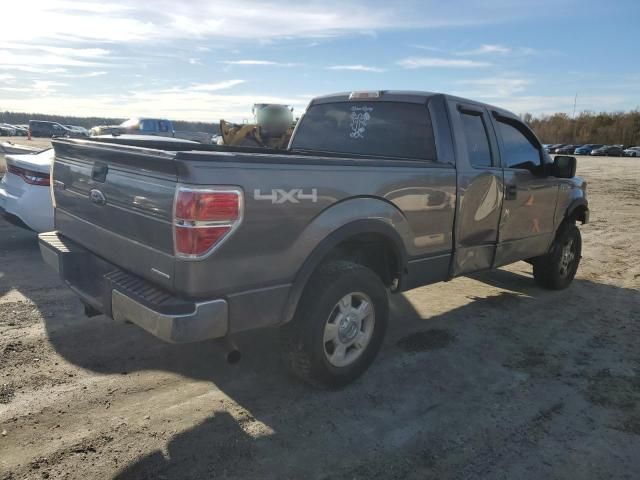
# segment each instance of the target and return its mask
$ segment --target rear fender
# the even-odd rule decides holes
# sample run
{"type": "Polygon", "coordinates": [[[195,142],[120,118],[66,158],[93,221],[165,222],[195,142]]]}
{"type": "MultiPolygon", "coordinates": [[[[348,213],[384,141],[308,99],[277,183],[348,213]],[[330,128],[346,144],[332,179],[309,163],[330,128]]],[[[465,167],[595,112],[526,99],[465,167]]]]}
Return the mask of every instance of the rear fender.
{"type": "Polygon", "coordinates": [[[304,250],[310,252],[302,264],[296,275],[281,317],[284,324],[292,319],[304,289],[313,272],[337,246],[350,238],[360,234],[373,233],[381,235],[393,245],[394,253],[399,261],[401,274],[405,272],[407,263],[407,247],[405,240],[411,239],[413,234],[404,215],[393,204],[378,198],[360,197],[340,202],[325,210],[312,221],[302,234],[297,243],[306,246],[304,250]]]}

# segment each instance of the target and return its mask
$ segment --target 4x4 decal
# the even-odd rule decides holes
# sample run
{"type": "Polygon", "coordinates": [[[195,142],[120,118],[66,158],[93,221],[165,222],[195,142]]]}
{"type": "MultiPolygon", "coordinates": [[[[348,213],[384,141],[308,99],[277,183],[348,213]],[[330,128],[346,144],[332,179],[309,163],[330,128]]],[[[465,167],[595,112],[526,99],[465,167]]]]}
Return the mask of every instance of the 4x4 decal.
{"type": "Polygon", "coordinates": [[[304,189],[294,189],[287,191],[283,189],[272,189],[270,193],[263,193],[258,189],[254,189],[254,200],[269,200],[273,204],[281,204],[286,202],[297,203],[304,200],[309,200],[314,203],[318,202],[317,188],[312,188],[309,193],[304,193],[304,189]]]}

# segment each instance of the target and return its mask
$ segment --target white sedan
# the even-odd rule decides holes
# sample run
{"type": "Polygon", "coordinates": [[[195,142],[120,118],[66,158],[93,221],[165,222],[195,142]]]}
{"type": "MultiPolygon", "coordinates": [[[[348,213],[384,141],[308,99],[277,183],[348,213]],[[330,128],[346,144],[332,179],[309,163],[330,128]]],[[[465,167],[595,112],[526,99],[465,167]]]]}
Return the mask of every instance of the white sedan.
{"type": "Polygon", "coordinates": [[[625,156],[636,157],[640,157],[640,146],[634,146],[624,150],[624,154],[625,156]]]}
{"type": "Polygon", "coordinates": [[[54,149],[49,149],[39,153],[31,154],[12,154],[5,156],[7,170],[0,182],[0,214],[12,223],[28,228],[37,232],[44,232],[52,230],[54,225],[53,208],[50,192],[50,169],[54,156],[54,149]]]}

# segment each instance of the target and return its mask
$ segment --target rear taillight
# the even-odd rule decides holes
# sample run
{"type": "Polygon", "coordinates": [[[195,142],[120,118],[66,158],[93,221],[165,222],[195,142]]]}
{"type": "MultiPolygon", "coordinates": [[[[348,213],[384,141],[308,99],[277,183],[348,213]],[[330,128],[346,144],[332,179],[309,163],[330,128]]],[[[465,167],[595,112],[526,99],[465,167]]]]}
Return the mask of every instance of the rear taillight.
{"type": "Polygon", "coordinates": [[[242,220],[243,208],[243,198],[242,191],[236,188],[216,187],[203,188],[191,187],[178,187],[176,194],[174,209],[174,240],[176,256],[187,258],[200,258],[207,255],[237,228],[242,220]]]}
{"type": "Polygon", "coordinates": [[[50,173],[43,173],[30,170],[15,166],[16,165],[8,165],[7,170],[8,172],[20,177],[27,183],[33,185],[46,186],[50,185],[50,173]]]}

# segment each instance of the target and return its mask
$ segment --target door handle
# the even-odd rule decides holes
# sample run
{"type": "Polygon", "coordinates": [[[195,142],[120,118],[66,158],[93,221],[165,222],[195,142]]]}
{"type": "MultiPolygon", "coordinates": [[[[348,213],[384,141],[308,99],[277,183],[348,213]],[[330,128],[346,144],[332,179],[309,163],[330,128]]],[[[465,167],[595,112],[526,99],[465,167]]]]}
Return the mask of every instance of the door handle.
{"type": "Polygon", "coordinates": [[[506,186],[506,190],[505,197],[506,200],[514,200],[517,198],[517,194],[518,190],[517,189],[517,185],[513,184],[511,184],[506,186]]]}

